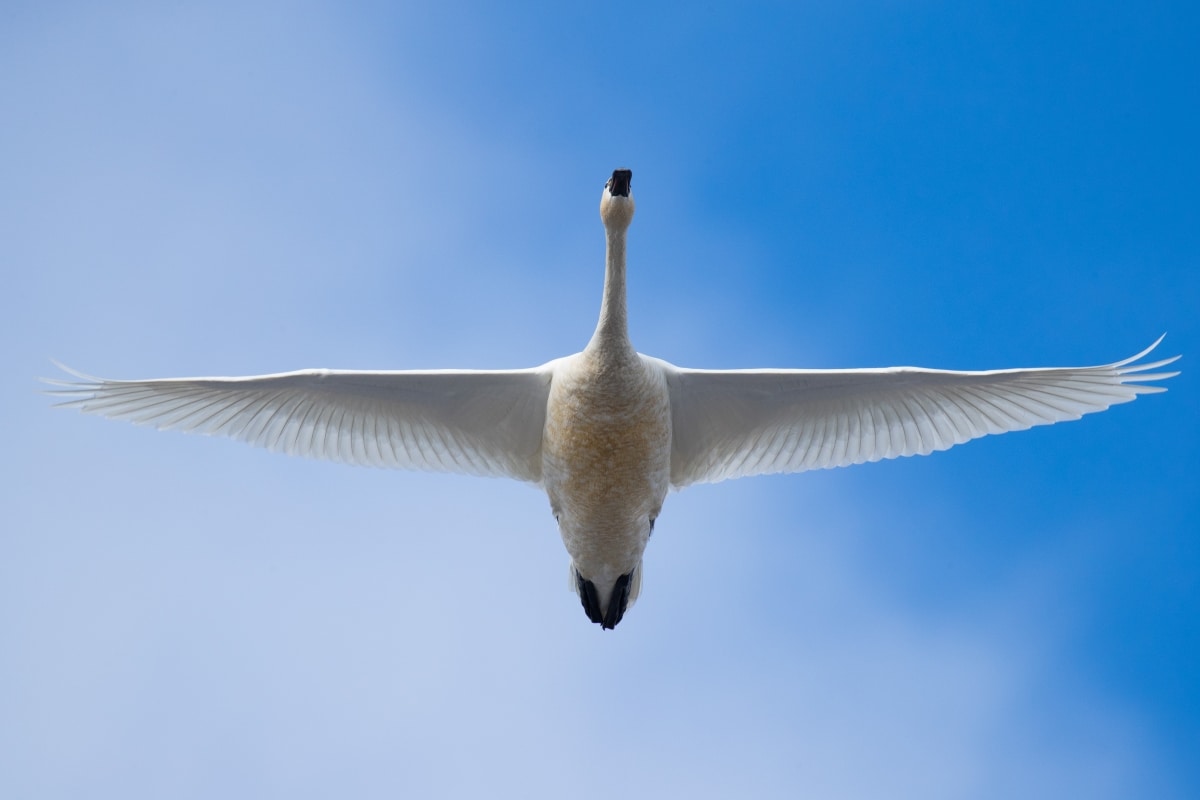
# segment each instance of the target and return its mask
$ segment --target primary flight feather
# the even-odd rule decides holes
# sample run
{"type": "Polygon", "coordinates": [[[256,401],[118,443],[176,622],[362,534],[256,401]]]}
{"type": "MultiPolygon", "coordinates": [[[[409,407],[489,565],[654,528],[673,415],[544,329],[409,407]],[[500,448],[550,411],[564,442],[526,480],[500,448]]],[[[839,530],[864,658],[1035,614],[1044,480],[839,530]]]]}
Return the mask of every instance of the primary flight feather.
{"type": "Polygon", "coordinates": [[[630,170],[618,169],[604,186],[599,209],[606,233],[606,271],[599,323],[583,352],[525,370],[348,371],[310,370],[240,378],[211,377],[121,381],[90,377],[63,367],[75,381],[50,381],[66,407],[158,428],[225,436],[286,453],[364,465],[511,477],[544,488],[572,562],[572,583],[590,620],[613,629],[639,592],[642,554],[669,489],[754,475],[834,467],[937,451],[978,437],[1074,419],[1165,388],[1149,384],[1179,373],[1156,371],[1179,358],[1142,362],[1161,340],[1131,358],[1101,366],[980,371],[950,371],[904,367],[839,370],[688,370],[635,352],[627,335],[625,294],[626,234],[634,212],[630,170]]]}

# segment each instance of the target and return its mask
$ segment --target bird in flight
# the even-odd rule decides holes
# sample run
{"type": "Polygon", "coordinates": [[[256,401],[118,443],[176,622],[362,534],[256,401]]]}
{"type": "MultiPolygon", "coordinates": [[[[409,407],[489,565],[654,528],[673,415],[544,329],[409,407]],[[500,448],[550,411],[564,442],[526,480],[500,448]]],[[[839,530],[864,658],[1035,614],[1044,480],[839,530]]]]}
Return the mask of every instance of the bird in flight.
{"type": "Polygon", "coordinates": [[[772,369],[708,370],[682,368],[636,352],[627,334],[626,242],[635,207],[629,169],[616,169],[603,188],[599,208],[606,235],[606,266],[599,321],[584,351],[524,370],[353,371],[307,370],[257,376],[123,380],[98,379],[63,367],[76,381],[49,380],[67,408],[166,429],[225,436],[286,453],[362,465],[516,478],[544,489],[571,562],[571,581],[591,622],[613,629],[639,594],[644,551],[669,490],[740,477],[837,467],[938,451],[978,437],[1073,419],[1165,388],[1144,383],[1167,379],[1179,373],[1156,371],[1177,358],[1141,362],[1162,340],[1131,358],[1100,366],[979,371],[952,371],[907,367],[831,370],[772,369]]]}

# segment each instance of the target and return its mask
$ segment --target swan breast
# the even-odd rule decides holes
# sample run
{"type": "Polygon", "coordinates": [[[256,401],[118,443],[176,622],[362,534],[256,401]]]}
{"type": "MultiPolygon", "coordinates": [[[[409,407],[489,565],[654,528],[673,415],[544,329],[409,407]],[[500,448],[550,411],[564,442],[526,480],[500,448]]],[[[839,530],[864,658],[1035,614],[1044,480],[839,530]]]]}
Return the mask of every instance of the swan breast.
{"type": "Polygon", "coordinates": [[[656,516],[669,488],[671,441],[670,405],[666,381],[660,369],[636,356],[622,364],[609,364],[587,352],[561,362],[550,387],[543,444],[543,480],[568,550],[581,570],[604,573],[614,570],[613,579],[637,566],[649,535],[649,521],[656,516]]]}

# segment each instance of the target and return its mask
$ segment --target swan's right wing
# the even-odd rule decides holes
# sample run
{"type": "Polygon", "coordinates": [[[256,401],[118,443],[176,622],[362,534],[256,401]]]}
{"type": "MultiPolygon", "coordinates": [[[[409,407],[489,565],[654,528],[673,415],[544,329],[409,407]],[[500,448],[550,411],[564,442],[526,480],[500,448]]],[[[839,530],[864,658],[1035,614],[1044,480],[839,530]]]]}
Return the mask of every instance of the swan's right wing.
{"type": "Polygon", "coordinates": [[[59,387],[50,393],[67,399],[60,405],[103,416],[166,429],[225,436],[286,453],[362,465],[510,477],[535,483],[541,481],[541,445],[551,374],[550,367],[507,371],[384,371],[372,372],[312,370],[239,378],[218,377],[121,381],[91,377],[68,370],[78,381],[45,381],[59,387]]]}
{"type": "Polygon", "coordinates": [[[1164,388],[1138,383],[1169,378],[1176,372],[1151,372],[1176,358],[1137,364],[1156,344],[1130,359],[1102,366],[962,372],[905,367],[839,370],[689,370],[663,364],[671,398],[673,432],[671,482],[676,487],[745,476],[835,467],[942,450],[977,437],[1074,419],[1164,388]]]}

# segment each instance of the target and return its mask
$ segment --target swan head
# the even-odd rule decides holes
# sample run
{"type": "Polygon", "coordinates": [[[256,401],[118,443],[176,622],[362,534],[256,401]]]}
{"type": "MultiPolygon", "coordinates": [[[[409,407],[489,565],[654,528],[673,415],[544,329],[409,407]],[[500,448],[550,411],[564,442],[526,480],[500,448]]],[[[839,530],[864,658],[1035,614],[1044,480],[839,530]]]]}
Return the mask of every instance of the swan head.
{"type": "Polygon", "coordinates": [[[600,206],[600,216],[606,228],[615,231],[622,231],[627,229],[633,217],[635,205],[631,189],[632,171],[628,169],[616,169],[606,183],[602,195],[600,206]]]}

